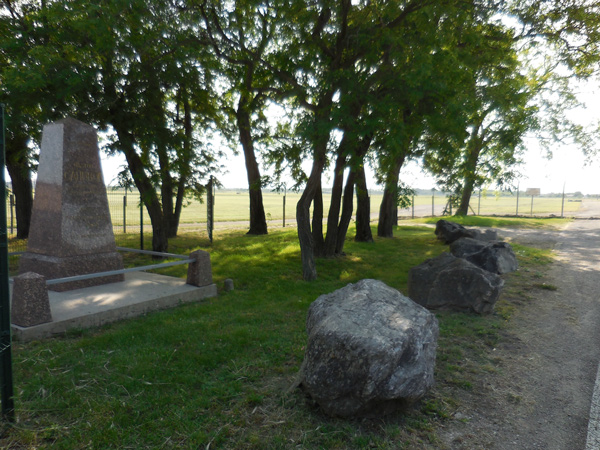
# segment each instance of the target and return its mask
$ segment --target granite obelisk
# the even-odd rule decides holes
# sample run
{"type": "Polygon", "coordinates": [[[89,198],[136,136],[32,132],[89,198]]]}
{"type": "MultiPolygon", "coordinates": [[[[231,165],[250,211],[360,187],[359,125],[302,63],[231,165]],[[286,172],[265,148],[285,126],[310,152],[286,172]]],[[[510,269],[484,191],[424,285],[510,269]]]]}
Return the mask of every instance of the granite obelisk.
{"type": "MultiPolygon", "coordinates": [[[[117,252],[108,203],[100,162],[97,134],[93,127],[71,118],[67,118],[44,126],[40,154],[39,167],[27,251],[20,259],[19,273],[34,272],[51,279],[123,269],[122,256],[117,252]]],[[[64,291],[124,280],[122,274],[54,285],[48,288],[57,291],[64,291]]]]}

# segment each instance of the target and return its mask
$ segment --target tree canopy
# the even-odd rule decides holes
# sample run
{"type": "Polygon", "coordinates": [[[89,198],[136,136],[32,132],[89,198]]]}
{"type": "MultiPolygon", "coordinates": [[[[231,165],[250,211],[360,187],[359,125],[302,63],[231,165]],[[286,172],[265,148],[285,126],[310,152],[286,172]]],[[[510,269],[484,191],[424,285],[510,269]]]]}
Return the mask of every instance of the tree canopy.
{"type": "Polygon", "coordinates": [[[599,2],[523,0],[504,2],[448,0],[373,1],[369,0],[201,0],[107,0],[98,5],[80,0],[3,0],[0,12],[0,100],[7,104],[9,119],[7,146],[13,183],[23,178],[22,192],[27,192],[31,169],[35,167],[33,145],[44,122],[70,114],[108,133],[107,151],[123,153],[128,165],[120,180],[138,187],[152,221],[154,250],[166,251],[169,237],[175,236],[186,194],[202,195],[208,176],[218,172],[221,149],[213,147],[214,136],[221,136],[245,155],[250,195],[250,234],[267,233],[261,189],[288,167],[302,193],[296,211],[304,279],[316,279],[315,257],[341,256],[353,210],[354,188],[358,199],[356,239],[372,241],[365,168],[371,164],[384,191],[379,217],[378,235],[391,237],[397,207],[405,191],[400,171],[407,160],[421,159],[443,187],[459,199],[459,212],[464,215],[473,189],[493,182],[511,185],[524,136],[534,130],[550,140],[569,134],[584,143],[582,128],[563,120],[564,107],[575,98],[565,87],[567,76],[589,77],[598,71],[599,2]],[[332,169],[332,201],[326,214],[323,203],[323,174],[332,169]],[[558,64],[531,55],[540,49],[551,52],[558,64]],[[267,111],[275,105],[285,112],[276,122],[267,111]],[[267,164],[268,178],[260,168],[261,160],[267,164]]]}

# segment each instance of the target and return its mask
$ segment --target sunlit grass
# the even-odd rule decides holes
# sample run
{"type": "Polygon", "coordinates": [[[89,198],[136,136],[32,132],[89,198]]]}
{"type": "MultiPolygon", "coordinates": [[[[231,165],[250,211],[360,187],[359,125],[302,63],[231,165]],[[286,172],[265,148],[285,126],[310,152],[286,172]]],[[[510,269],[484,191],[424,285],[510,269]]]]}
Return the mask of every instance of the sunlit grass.
{"type": "MultiPolygon", "coordinates": [[[[557,229],[561,228],[571,221],[571,219],[565,218],[526,218],[522,217],[470,216],[449,216],[442,219],[455,222],[465,226],[474,226],[498,228],[540,228],[557,229]]],[[[403,221],[403,223],[420,223],[435,224],[441,219],[440,217],[434,218],[430,217],[403,221]]]]}

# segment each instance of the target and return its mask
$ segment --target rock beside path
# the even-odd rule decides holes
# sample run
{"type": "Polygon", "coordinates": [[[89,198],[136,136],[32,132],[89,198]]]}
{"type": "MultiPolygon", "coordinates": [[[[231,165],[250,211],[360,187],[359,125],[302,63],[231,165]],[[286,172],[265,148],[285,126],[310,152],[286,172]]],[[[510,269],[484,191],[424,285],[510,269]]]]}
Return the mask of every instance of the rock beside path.
{"type": "Polygon", "coordinates": [[[435,234],[438,239],[442,240],[445,244],[449,244],[461,238],[465,237],[474,238],[476,234],[474,231],[470,230],[459,224],[441,219],[436,223],[435,234]]]}
{"type": "Polygon", "coordinates": [[[444,253],[438,257],[427,260],[423,263],[410,269],[408,281],[408,294],[411,299],[429,309],[447,309],[461,311],[470,311],[480,314],[486,314],[491,313],[499,297],[504,281],[497,275],[481,268],[466,260],[448,253],[444,253]]]}
{"type": "Polygon", "coordinates": [[[460,224],[442,219],[440,219],[436,224],[435,235],[446,244],[450,244],[455,241],[462,238],[470,238],[482,241],[498,241],[498,236],[497,231],[490,229],[483,230],[466,228],[460,224]]]}
{"type": "Polygon", "coordinates": [[[490,272],[500,274],[508,273],[518,269],[518,264],[516,256],[510,244],[499,241],[494,241],[488,242],[470,238],[462,238],[450,244],[450,251],[455,257],[463,258],[481,268],[490,272]]]}
{"type": "Polygon", "coordinates": [[[380,416],[391,412],[422,397],[434,385],[434,369],[438,332],[438,324],[435,316],[396,290],[377,280],[362,280],[331,293],[319,297],[310,307],[307,320],[308,339],[305,356],[300,375],[300,385],[310,397],[318,403],[325,413],[334,416],[350,417],[357,416],[380,416]]]}

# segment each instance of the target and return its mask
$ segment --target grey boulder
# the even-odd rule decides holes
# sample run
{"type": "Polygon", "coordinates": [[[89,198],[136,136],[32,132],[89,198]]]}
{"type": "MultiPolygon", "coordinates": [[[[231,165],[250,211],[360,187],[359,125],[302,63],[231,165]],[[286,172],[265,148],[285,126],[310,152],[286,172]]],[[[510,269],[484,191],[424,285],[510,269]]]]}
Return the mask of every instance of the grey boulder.
{"type": "Polygon", "coordinates": [[[470,230],[459,224],[441,219],[436,223],[435,234],[438,239],[442,240],[445,244],[449,244],[461,238],[466,237],[474,238],[476,233],[474,231],[470,230]]]}
{"type": "Polygon", "coordinates": [[[469,238],[462,238],[450,244],[450,251],[455,257],[463,258],[481,268],[490,272],[500,274],[508,273],[518,269],[518,264],[516,256],[510,244],[504,242],[498,241],[487,242],[469,238]]]}
{"type": "Polygon", "coordinates": [[[498,241],[498,234],[496,230],[488,229],[483,230],[466,228],[463,226],[454,222],[443,220],[445,219],[440,219],[436,224],[435,235],[446,244],[450,244],[461,238],[470,238],[485,241],[498,241]]]}
{"type": "Polygon", "coordinates": [[[447,309],[459,311],[470,311],[480,314],[491,313],[499,297],[504,281],[496,274],[486,271],[466,260],[447,253],[444,253],[438,257],[427,260],[423,263],[410,269],[408,281],[408,294],[411,299],[429,309],[447,309]]]}
{"type": "Polygon", "coordinates": [[[438,332],[438,323],[434,315],[397,291],[380,281],[367,279],[319,297],[310,306],[307,319],[308,340],[303,364],[300,372],[299,385],[328,415],[346,417],[366,416],[371,417],[384,415],[417,400],[430,390],[434,383],[434,371],[438,332]]]}

